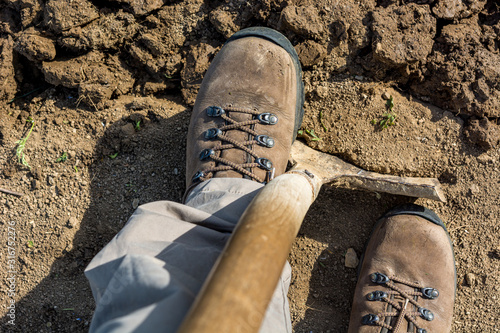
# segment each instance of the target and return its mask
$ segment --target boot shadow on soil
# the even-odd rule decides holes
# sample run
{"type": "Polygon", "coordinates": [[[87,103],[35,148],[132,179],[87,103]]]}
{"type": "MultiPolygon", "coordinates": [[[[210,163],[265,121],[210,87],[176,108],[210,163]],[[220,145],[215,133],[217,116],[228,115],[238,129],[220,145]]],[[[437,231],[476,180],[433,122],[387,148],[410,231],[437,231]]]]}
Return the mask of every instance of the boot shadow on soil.
{"type": "MultiPolygon", "coordinates": [[[[121,127],[130,122],[130,117],[126,117],[111,124],[95,147],[91,165],[87,165],[91,173],[90,192],[90,204],[86,210],[73,240],[51,266],[50,273],[32,290],[16,303],[16,313],[15,326],[6,324],[10,318],[3,317],[1,332],[25,332],[29,329],[46,332],[88,332],[95,305],[89,285],[83,273],[90,260],[102,249],[123,226],[134,210],[134,199],[139,199],[139,204],[160,200],[180,201],[184,192],[185,156],[185,143],[190,113],[189,109],[169,118],[154,117],[130,138],[121,139],[121,147],[128,152],[121,152],[114,158],[102,154],[106,149],[109,142],[116,138],[113,134],[121,131],[121,127]],[[175,151],[170,151],[168,147],[175,147],[175,151]]],[[[69,228],[63,225],[61,233],[69,232],[69,228]]]]}
{"type": "MultiPolygon", "coordinates": [[[[376,221],[388,210],[403,203],[413,202],[417,199],[407,197],[326,186],[321,192],[318,198],[309,211],[298,236],[307,239],[311,239],[323,245],[321,250],[308,242],[309,247],[304,247],[303,251],[311,251],[311,257],[314,263],[307,268],[310,272],[296,266],[292,273],[291,289],[296,288],[295,281],[300,279],[299,275],[310,276],[307,290],[303,291],[305,303],[305,314],[303,318],[296,318],[293,324],[295,332],[310,332],[312,326],[323,332],[347,332],[349,323],[352,301],[357,280],[357,269],[344,267],[344,257],[348,248],[354,248],[359,259],[364,252],[365,245],[368,241],[376,221]]],[[[291,258],[293,268],[293,258],[291,258]]]]}

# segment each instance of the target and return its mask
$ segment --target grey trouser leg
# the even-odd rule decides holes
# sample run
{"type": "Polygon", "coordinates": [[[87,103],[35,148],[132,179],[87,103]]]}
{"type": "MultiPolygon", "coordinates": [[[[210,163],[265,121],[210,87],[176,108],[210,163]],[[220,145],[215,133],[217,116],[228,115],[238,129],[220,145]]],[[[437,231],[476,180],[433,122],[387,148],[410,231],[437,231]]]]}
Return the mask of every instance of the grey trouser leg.
{"type": "MultiPolygon", "coordinates": [[[[200,184],[188,196],[185,205],[166,201],[155,202],[143,205],[136,210],[122,230],[99,252],[86,269],[85,273],[90,283],[96,303],[96,308],[89,332],[176,332],[213,265],[223,248],[239,218],[247,206],[263,185],[246,179],[216,178],[200,184]]],[[[286,264],[261,328],[260,332],[292,332],[287,296],[291,270],[288,263],[286,264]]]]}

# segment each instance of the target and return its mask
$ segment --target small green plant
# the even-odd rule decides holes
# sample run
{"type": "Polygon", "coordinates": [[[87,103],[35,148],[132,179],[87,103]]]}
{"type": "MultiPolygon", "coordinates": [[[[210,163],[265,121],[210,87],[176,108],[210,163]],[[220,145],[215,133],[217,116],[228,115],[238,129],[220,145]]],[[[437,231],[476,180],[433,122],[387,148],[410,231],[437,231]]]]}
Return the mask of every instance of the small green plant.
{"type": "Polygon", "coordinates": [[[317,141],[321,140],[314,132],[314,130],[308,130],[306,129],[305,131],[308,135],[312,137],[311,141],[317,141]]]}
{"type": "Polygon", "coordinates": [[[27,247],[32,248],[34,247],[34,243],[32,241],[28,241],[27,243],[27,247]]]}
{"type": "Polygon", "coordinates": [[[328,132],[328,128],[325,125],[323,121],[323,113],[321,110],[319,114],[319,119],[320,123],[323,128],[325,132],[328,132]]]}
{"type": "Polygon", "coordinates": [[[137,120],[134,125],[134,127],[136,131],[140,131],[141,129],[140,125],[141,121],[142,120],[137,120]]]}
{"type": "Polygon", "coordinates": [[[27,167],[31,170],[31,166],[28,163],[25,158],[24,151],[26,144],[27,141],[35,125],[35,121],[30,117],[28,117],[26,121],[26,122],[31,123],[31,125],[30,129],[25,137],[15,142],[18,145],[16,149],[16,154],[19,163],[27,167]]]}
{"type": "Polygon", "coordinates": [[[386,105],[388,112],[387,112],[382,115],[382,119],[378,121],[374,118],[371,122],[371,124],[379,126],[381,130],[388,128],[388,126],[392,126],[395,125],[396,119],[397,117],[395,113],[393,112],[394,104],[393,96],[391,95],[389,99],[387,101],[386,105]]]}
{"type": "Polygon", "coordinates": [[[75,167],[73,167],[76,173],[78,173],[79,170],[78,169],[76,165],[73,166],[75,167]]]}
{"type": "Polygon", "coordinates": [[[64,153],[58,158],[56,160],[57,163],[61,162],[65,162],[68,158],[68,156],[66,152],[62,152],[64,153]]]}
{"type": "Polygon", "coordinates": [[[300,130],[297,132],[298,136],[304,138],[308,138],[312,141],[317,141],[321,140],[315,133],[313,129],[310,130],[306,129],[304,130],[300,130]]]}
{"type": "Polygon", "coordinates": [[[118,156],[118,152],[115,153],[108,156],[112,159],[114,159],[118,156]]]}

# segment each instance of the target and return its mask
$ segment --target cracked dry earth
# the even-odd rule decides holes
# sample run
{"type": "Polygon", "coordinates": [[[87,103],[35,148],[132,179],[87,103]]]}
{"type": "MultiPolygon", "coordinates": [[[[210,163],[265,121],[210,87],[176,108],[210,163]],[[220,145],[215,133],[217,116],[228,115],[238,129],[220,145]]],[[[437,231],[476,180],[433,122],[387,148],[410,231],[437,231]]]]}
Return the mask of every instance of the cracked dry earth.
{"type": "Polygon", "coordinates": [[[0,188],[21,192],[22,196],[0,193],[0,221],[3,249],[0,254],[2,289],[0,298],[1,332],[85,332],[93,315],[94,301],[82,271],[94,255],[120,230],[137,205],[156,200],[181,200],[184,189],[186,131],[193,102],[205,70],[228,36],[242,28],[259,25],[277,29],[289,38],[299,54],[304,71],[306,98],[303,130],[313,130],[319,141],[306,134],[308,145],[371,171],[398,175],[439,178],[449,201],[445,203],[350,189],[336,184],[325,187],[307,215],[289,257],[294,272],[289,295],[294,332],[347,332],[350,308],[357,277],[355,269],[346,267],[346,252],[359,258],[376,219],[396,204],[413,201],[435,210],[446,224],[454,244],[458,281],[452,332],[499,332],[500,262],[500,171],[499,125],[500,108],[500,5],[495,0],[429,0],[409,1],[385,0],[298,0],[210,1],[116,0],[110,1],[2,0],[0,6],[0,188]],[[8,236],[14,228],[16,233],[15,254],[15,298],[10,297],[8,236]],[[35,123],[23,151],[30,168],[18,163],[16,156],[17,141],[26,136],[31,126],[30,119],[35,123]],[[387,98],[393,97],[395,124],[384,129],[379,125],[387,111],[387,98]],[[15,299],[15,326],[9,325],[9,299],[15,299]],[[57,161],[66,152],[66,160],[57,161]]]}

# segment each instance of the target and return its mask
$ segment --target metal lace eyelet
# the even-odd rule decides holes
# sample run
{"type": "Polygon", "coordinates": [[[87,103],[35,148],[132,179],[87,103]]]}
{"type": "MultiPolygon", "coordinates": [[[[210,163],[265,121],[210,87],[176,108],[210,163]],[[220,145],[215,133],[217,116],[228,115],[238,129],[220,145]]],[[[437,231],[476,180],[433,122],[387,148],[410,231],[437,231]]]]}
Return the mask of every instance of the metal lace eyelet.
{"type": "Polygon", "coordinates": [[[418,307],[418,312],[419,312],[422,318],[428,321],[432,321],[434,318],[434,314],[429,310],[425,308],[420,307],[419,309],[418,307]]]}
{"type": "Polygon", "coordinates": [[[370,280],[374,283],[380,284],[384,284],[390,281],[390,279],[385,275],[381,273],[378,272],[370,274],[370,280]]]}
{"type": "Polygon", "coordinates": [[[439,295],[439,293],[437,289],[429,287],[425,288],[422,288],[421,291],[424,297],[428,299],[434,299],[438,297],[439,295]]]}
{"type": "Polygon", "coordinates": [[[257,117],[260,122],[264,124],[274,125],[275,124],[278,122],[278,117],[275,115],[271,113],[262,113],[257,116],[257,117]]]}
{"type": "Polygon", "coordinates": [[[206,108],[206,114],[211,117],[219,117],[224,114],[225,114],[225,110],[220,107],[214,106],[210,106],[206,108]]]}
{"type": "Polygon", "coordinates": [[[253,138],[257,141],[257,145],[258,144],[265,147],[271,148],[273,147],[275,143],[274,139],[266,135],[258,135],[253,138]]]}
{"type": "Polygon", "coordinates": [[[211,140],[219,136],[222,132],[220,129],[216,128],[210,128],[205,132],[204,137],[207,140],[211,140]]]}
{"type": "Polygon", "coordinates": [[[388,296],[389,295],[385,292],[381,291],[375,291],[370,293],[366,296],[369,301],[378,301],[384,298],[387,298],[388,296]]]}
{"type": "Polygon", "coordinates": [[[201,161],[205,160],[209,158],[215,154],[215,151],[211,149],[204,149],[200,154],[199,158],[201,161]]]}
{"type": "Polygon", "coordinates": [[[377,315],[373,314],[368,314],[362,317],[362,324],[365,325],[372,325],[379,321],[379,317],[377,315]]]}
{"type": "Polygon", "coordinates": [[[417,333],[427,333],[427,330],[423,329],[424,328],[419,328],[417,331],[417,333]]]}
{"type": "Polygon", "coordinates": [[[192,178],[192,182],[199,182],[203,176],[204,177],[205,177],[205,173],[202,171],[197,171],[193,177],[192,178]]]}
{"type": "Polygon", "coordinates": [[[258,166],[265,170],[270,171],[272,170],[273,166],[272,162],[269,160],[265,158],[258,158],[254,161],[260,165],[258,166]]]}

